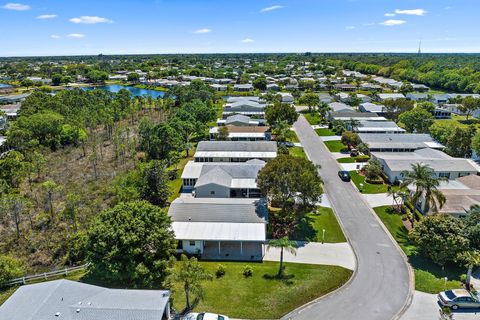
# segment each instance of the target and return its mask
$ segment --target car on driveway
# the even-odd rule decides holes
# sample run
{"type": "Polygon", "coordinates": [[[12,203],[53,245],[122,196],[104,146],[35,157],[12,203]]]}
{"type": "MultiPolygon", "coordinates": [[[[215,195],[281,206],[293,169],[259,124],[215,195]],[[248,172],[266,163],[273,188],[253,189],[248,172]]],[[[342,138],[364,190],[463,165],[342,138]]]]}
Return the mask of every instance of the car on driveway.
{"type": "Polygon", "coordinates": [[[210,313],[190,313],[183,319],[186,320],[229,320],[228,316],[216,314],[210,313]]]}
{"type": "Polygon", "coordinates": [[[351,180],[350,173],[347,171],[343,170],[338,172],[338,177],[339,175],[340,179],[346,182],[349,182],[351,180]]]}
{"type": "Polygon", "coordinates": [[[455,290],[450,290],[442,292],[438,294],[438,302],[444,307],[448,307],[454,310],[468,308],[476,308],[480,309],[480,297],[464,289],[453,289],[455,290]]]}

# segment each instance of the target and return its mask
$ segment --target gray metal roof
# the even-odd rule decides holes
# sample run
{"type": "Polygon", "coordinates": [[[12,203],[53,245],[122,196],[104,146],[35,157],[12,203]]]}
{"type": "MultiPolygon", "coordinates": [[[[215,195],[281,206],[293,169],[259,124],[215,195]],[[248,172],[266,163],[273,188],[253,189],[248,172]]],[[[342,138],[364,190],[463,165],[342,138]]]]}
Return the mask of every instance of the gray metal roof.
{"type": "Polygon", "coordinates": [[[110,289],[68,280],[57,280],[22,286],[0,307],[0,319],[17,320],[52,320],[56,319],[71,320],[101,320],[122,319],[157,320],[161,318],[170,296],[169,291],[151,290],[134,290],[110,289]]]}
{"type": "Polygon", "coordinates": [[[338,102],[333,102],[328,104],[331,109],[332,112],[347,111],[354,111],[353,107],[350,106],[344,103],[338,102]]]}
{"type": "Polygon", "coordinates": [[[368,102],[367,102],[359,105],[359,109],[363,112],[383,112],[385,107],[382,105],[375,104],[368,102]]]}
{"type": "Polygon", "coordinates": [[[240,122],[242,123],[249,124],[251,119],[250,117],[244,115],[236,114],[238,115],[234,115],[227,117],[227,118],[225,122],[228,124],[236,122],[240,122]]]}
{"type": "Polygon", "coordinates": [[[207,152],[214,152],[218,151],[223,152],[277,152],[277,146],[276,142],[268,141],[249,141],[245,142],[233,141],[202,141],[198,143],[196,151],[207,152]]]}
{"type": "Polygon", "coordinates": [[[186,167],[187,171],[181,174],[183,179],[189,178],[198,179],[196,183],[196,187],[209,184],[216,184],[230,187],[232,184],[232,180],[237,179],[248,179],[255,180],[260,170],[264,167],[265,163],[264,161],[259,160],[259,162],[231,163],[224,163],[220,164],[216,163],[203,163],[189,162],[186,167]],[[192,169],[188,171],[187,167],[191,167],[192,169]],[[199,171],[196,167],[201,167],[199,171]]]}
{"type": "Polygon", "coordinates": [[[267,202],[263,199],[214,198],[186,198],[178,198],[171,203],[168,213],[173,222],[214,222],[237,223],[266,223],[268,217],[267,202]]]}
{"type": "Polygon", "coordinates": [[[370,149],[385,149],[389,148],[394,149],[418,149],[432,147],[439,148],[443,148],[443,146],[435,141],[429,134],[376,134],[360,133],[359,136],[362,141],[368,145],[370,149]]]}

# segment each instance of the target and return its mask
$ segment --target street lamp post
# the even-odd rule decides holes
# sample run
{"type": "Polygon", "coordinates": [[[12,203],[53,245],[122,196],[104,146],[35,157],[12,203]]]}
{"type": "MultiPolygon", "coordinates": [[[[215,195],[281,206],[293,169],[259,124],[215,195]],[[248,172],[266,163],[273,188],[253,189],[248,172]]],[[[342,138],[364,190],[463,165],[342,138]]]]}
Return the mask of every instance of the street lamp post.
{"type": "Polygon", "coordinates": [[[323,228],[322,239],[322,245],[324,242],[325,238],[325,234],[326,230],[324,229],[323,228]]]}

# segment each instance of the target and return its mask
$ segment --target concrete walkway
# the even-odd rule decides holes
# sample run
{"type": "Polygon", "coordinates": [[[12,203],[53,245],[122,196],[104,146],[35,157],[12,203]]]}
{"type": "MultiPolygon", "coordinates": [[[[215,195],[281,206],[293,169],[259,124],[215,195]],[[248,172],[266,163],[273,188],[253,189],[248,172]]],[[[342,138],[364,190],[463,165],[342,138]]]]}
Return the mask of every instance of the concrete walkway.
{"type": "Polygon", "coordinates": [[[360,169],[367,164],[364,162],[360,163],[339,163],[340,167],[341,165],[342,170],[351,171],[356,170],[360,170],[360,169]]]}
{"type": "Polygon", "coordinates": [[[320,137],[322,141],[340,141],[341,139],[341,137],[339,136],[322,136],[320,137]]]}
{"type": "Polygon", "coordinates": [[[328,128],[328,125],[311,125],[312,129],[316,130],[314,129],[328,128]]]}
{"type": "MultiPolygon", "coordinates": [[[[408,309],[400,319],[401,320],[433,320],[440,319],[440,308],[437,302],[437,296],[434,294],[430,294],[418,291],[415,291],[413,297],[412,303],[408,309]]],[[[473,313],[461,313],[455,312],[453,319],[456,320],[471,320],[475,319],[479,320],[480,316],[473,313]]]]}
{"type": "MultiPolygon", "coordinates": [[[[355,268],[355,259],[353,251],[348,243],[324,243],[326,244],[312,242],[308,243],[304,242],[299,242],[299,247],[296,256],[288,252],[284,251],[284,261],[288,262],[309,264],[330,265],[340,266],[352,270],[355,268]]],[[[280,248],[271,248],[267,250],[263,261],[279,261],[280,257],[280,248]]]]}

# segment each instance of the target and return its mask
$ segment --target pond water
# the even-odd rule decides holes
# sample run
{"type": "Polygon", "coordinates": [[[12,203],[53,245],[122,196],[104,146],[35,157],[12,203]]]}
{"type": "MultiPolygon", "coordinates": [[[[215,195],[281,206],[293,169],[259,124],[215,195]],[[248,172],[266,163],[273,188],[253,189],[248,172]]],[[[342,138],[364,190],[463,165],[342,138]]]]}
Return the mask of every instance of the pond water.
{"type": "Polygon", "coordinates": [[[159,97],[163,97],[165,93],[166,92],[149,89],[145,89],[137,88],[132,86],[116,85],[104,85],[106,86],[86,87],[81,88],[84,90],[93,90],[95,89],[104,90],[116,93],[120,91],[121,89],[125,89],[129,91],[133,97],[142,96],[150,96],[155,99],[159,97]]]}
{"type": "Polygon", "coordinates": [[[11,85],[7,84],[0,83],[0,88],[6,88],[13,87],[11,85]]]}

